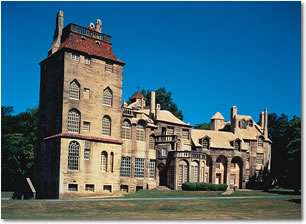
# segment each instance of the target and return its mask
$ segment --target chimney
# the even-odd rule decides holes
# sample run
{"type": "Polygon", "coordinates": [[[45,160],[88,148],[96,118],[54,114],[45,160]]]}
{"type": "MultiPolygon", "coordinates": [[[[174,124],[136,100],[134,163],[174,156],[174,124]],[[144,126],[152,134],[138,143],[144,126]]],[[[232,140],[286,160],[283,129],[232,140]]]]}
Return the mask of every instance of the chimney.
{"type": "Polygon", "coordinates": [[[158,119],[160,116],[160,104],[157,104],[156,107],[155,119],[158,119]]]}
{"type": "Polygon", "coordinates": [[[61,43],[62,29],[63,31],[64,21],[64,15],[63,11],[59,11],[57,14],[56,21],[56,27],[53,38],[53,42],[51,46],[51,47],[48,52],[48,56],[56,52],[58,49],[61,43]]]}
{"type": "Polygon", "coordinates": [[[265,108],[264,117],[264,136],[266,140],[268,137],[268,115],[267,108],[265,108]]]}
{"type": "Polygon", "coordinates": [[[150,114],[151,118],[154,118],[155,116],[155,92],[153,91],[151,91],[151,95],[150,108],[150,114]]]}
{"type": "Polygon", "coordinates": [[[236,125],[236,120],[235,116],[237,115],[237,107],[235,106],[234,105],[231,109],[231,130],[234,134],[235,131],[236,125]]]}
{"type": "Polygon", "coordinates": [[[99,19],[97,19],[96,22],[96,31],[100,33],[102,33],[102,21],[99,19]]]}
{"type": "Polygon", "coordinates": [[[260,126],[264,129],[264,112],[261,112],[260,114],[260,118],[259,122],[260,126]]]}

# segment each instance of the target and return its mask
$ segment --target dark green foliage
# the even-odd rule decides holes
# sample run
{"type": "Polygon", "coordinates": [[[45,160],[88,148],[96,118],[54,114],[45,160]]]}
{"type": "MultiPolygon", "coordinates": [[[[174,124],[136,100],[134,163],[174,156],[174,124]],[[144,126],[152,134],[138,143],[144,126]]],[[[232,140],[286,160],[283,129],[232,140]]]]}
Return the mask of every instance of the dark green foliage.
{"type": "Polygon", "coordinates": [[[2,155],[1,167],[2,189],[11,190],[15,190],[11,187],[17,183],[19,179],[31,176],[32,170],[34,163],[34,143],[37,138],[37,128],[38,112],[38,108],[29,109],[25,112],[21,113],[17,115],[12,115],[13,111],[13,107],[1,107],[1,118],[2,122],[1,129],[1,157],[2,155]]]}
{"type": "Polygon", "coordinates": [[[228,185],[226,184],[216,184],[202,183],[186,182],[182,184],[182,190],[191,191],[225,191],[227,189],[228,185]]]}
{"type": "MultiPolygon", "coordinates": [[[[172,93],[171,91],[167,92],[165,88],[163,87],[156,90],[155,89],[156,99],[156,104],[160,104],[162,110],[167,110],[169,111],[175,116],[181,120],[183,120],[184,117],[182,111],[178,109],[177,105],[173,101],[172,97],[172,93]]],[[[139,92],[145,97],[146,105],[149,106],[150,106],[151,96],[151,91],[153,90],[145,90],[143,89],[139,92]]]]}
{"type": "Polygon", "coordinates": [[[198,124],[194,126],[194,130],[195,129],[210,130],[210,123],[201,123],[203,124],[198,124]]]}

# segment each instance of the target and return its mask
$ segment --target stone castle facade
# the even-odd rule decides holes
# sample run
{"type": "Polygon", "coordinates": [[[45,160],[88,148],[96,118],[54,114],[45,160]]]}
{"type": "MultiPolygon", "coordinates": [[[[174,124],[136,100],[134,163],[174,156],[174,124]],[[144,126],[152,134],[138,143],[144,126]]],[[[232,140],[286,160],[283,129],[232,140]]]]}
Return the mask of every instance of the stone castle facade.
{"type": "Polygon", "coordinates": [[[73,23],[63,27],[63,12],[60,11],[57,15],[55,32],[52,45],[48,53],[48,57],[40,63],[41,69],[40,101],[39,112],[39,127],[40,139],[35,152],[36,166],[35,185],[39,198],[59,198],[108,196],[145,189],[153,189],[162,185],[175,190],[180,190],[183,182],[203,182],[221,184],[225,183],[232,187],[245,188],[249,181],[262,182],[270,169],[271,153],[271,142],[268,137],[267,109],[260,114],[259,125],[249,116],[238,115],[236,106],[231,108],[231,121],[226,122],[218,111],[211,119],[211,130],[196,130],[189,124],[178,119],[170,111],[162,110],[155,100],[155,92],[151,93],[150,107],[147,107],[144,97],[137,91],[131,98],[131,104],[122,103],[122,79],[124,63],[113,54],[112,49],[111,37],[102,33],[102,22],[98,19],[95,26],[92,22],[87,29],[73,23]]]}

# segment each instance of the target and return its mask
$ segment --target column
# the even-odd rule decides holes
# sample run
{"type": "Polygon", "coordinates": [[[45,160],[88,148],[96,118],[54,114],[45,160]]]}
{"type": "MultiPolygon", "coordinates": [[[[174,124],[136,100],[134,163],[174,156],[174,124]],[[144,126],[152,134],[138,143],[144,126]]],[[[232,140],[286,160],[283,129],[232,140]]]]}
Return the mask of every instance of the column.
{"type": "Polygon", "coordinates": [[[211,178],[210,182],[214,184],[215,184],[216,180],[216,156],[211,156],[212,160],[211,173],[211,178]]]}

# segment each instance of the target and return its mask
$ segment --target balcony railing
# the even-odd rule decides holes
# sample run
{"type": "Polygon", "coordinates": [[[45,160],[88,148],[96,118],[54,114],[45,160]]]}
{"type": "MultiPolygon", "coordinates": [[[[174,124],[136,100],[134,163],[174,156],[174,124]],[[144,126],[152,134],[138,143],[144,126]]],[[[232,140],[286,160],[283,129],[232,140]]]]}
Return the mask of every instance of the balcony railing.
{"type": "Polygon", "coordinates": [[[177,141],[177,135],[157,135],[159,136],[155,136],[155,142],[156,144],[161,143],[172,143],[177,141]]]}
{"type": "Polygon", "coordinates": [[[170,152],[169,153],[169,157],[172,158],[184,158],[201,159],[206,159],[206,154],[202,153],[198,153],[191,151],[172,151],[170,152]]]}
{"type": "Polygon", "coordinates": [[[128,116],[133,116],[134,115],[132,110],[128,108],[123,108],[123,115],[128,116]]]}
{"type": "Polygon", "coordinates": [[[78,33],[85,36],[100,40],[104,41],[108,43],[111,43],[111,36],[104,34],[91,30],[85,28],[74,24],[70,24],[70,30],[73,32],[78,33]]]}

